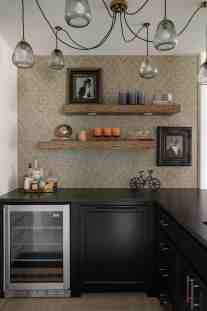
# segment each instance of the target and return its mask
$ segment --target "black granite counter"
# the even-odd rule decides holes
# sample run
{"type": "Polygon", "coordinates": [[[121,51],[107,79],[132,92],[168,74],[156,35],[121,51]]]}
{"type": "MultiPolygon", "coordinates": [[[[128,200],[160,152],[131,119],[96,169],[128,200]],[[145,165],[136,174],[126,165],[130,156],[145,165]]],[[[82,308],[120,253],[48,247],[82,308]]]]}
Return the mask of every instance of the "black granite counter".
{"type": "Polygon", "coordinates": [[[151,192],[147,190],[140,192],[135,192],[128,189],[61,189],[54,193],[45,193],[39,194],[25,193],[21,190],[16,190],[8,193],[0,197],[0,202],[2,205],[7,204],[27,204],[50,203],[54,204],[76,203],[97,204],[99,203],[119,205],[150,203],[153,204],[158,204],[180,224],[202,243],[207,247],[207,225],[203,225],[203,221],[207,221],[207,191],[204,191],[196,189],[163,189],[158,192],[151,192]]]}

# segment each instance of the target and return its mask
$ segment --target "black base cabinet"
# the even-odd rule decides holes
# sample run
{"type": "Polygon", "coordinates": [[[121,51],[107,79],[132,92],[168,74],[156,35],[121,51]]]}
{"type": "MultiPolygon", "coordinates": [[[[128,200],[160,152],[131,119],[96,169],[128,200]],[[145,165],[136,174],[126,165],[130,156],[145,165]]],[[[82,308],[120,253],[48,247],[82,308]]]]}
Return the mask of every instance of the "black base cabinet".
{"type": "Polygon", "coordinates": [[[80,205],[75,207],[80,210],[80,230],[79,234],[80,238],[80,275],[81,291],[139,291],[144,291],[153,294],[154,287],[155,267],[154,263],[155,261],[155,223],[154,210],[153,206],[137,205],[124,206],[122,205],[80,205]]]}
{"type": "Polygon", "coordinates": [[[207,290],[206,281],[202,280],[199,273],[204,270],[206,265],[205,258],[207,259],[207,253],[205,248],[202,249],[198,242],[195,243],[195,240],[189,234],[167,215],[160,210],[158,226],[158,254],[159,292],[160,302],[167,305],[171,304],[175,311],[207,311],[207,290]],[[195,255],[197,256],[197,260],[195,260],[195,255]]]}
{"type": "MultiPolygon", "coordinates": [[[[72,297],[79,296],[84,292],[125,291],[142,291],[151,296],[158,296],[162,305],[171,306],[174,311],[207,311],[207,246],[169,214],[166,208],[153,201],[151,204],[137,203],[125,205],[121,204],[70,203],[70,273],[71,293],[72,297]]],[[[3,255],[3,206],[0,213],[0,296],[4,296],[3,287],[4,264],[3,255]]]]}

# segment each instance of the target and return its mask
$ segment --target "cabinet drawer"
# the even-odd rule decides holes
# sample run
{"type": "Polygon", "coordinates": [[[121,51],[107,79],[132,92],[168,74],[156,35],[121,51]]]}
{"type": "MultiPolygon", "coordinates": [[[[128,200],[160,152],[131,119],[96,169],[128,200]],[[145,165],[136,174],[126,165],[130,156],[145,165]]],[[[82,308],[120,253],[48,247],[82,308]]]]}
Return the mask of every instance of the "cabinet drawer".
{"type": "Polygon", "coordinates": [[[203,245],[188,232],[180,225],[170,216],[169,216],[164,212],[160,210],[159,220],[159,224],[161,220],[160,229],[167,235],[169,239],[175,243],[176,247],[188,260],[192,265],[196,271],[202,278],[207,285],[207,271],[206,267],[207,257],[207,250],[204,245],[203,245]],[[162,224],[164,221],[164,227],[162,224]]]}

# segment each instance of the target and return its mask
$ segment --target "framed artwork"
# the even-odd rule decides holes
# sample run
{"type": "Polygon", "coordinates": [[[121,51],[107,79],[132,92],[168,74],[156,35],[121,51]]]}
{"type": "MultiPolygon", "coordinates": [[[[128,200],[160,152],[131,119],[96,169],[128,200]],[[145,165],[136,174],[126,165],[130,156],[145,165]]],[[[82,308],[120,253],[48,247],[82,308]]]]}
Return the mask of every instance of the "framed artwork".
{"type": "Polygon", "coordinates": [[[192,127],[158,127],[157,130],[157,166],[192,166],[192,127]]]}
{"type": "Polygon", "coordinates": [[[69,87],[69,98],[70,104],[97,104],[101,103],[101,69],[90,69],[84,68],[86,69],[77,68],[79,69],[68,69],[69,87]]]}

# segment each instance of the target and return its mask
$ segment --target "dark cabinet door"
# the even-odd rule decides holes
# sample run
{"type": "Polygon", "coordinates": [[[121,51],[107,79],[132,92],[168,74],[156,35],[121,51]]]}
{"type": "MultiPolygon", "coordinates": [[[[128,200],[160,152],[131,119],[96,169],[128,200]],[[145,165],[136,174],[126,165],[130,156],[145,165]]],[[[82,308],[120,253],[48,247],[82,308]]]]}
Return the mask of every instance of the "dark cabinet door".
{"type": "Polygon", "coordinates": [[[147,275],[152,275],[150,268],[153,263],[152,258],[153,244],[150,238],[150,231],[154,229],[148,226],[148,220],[151,219],[147,217],[149,211],[148,207],[112,207],[100,207],[83,207],[81,212],[82,218],[82,271],[81,271],[84,288],[90,290],[120,290],[135,289],[146,290],[148,280],[147,275]]]}

